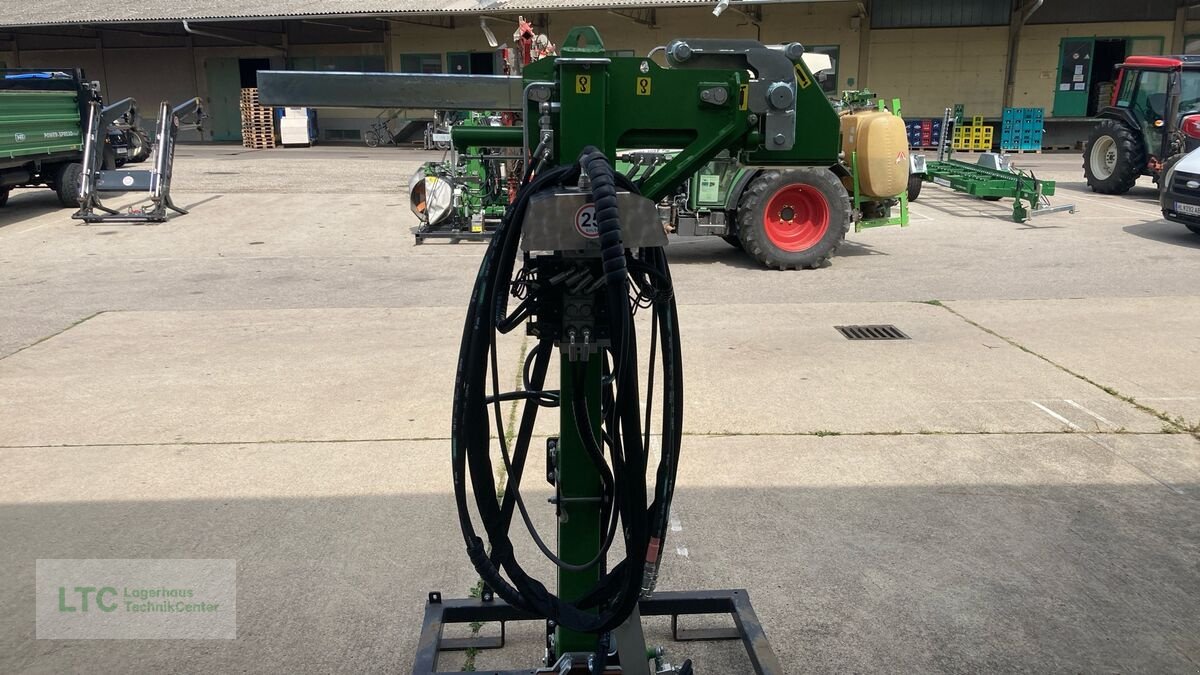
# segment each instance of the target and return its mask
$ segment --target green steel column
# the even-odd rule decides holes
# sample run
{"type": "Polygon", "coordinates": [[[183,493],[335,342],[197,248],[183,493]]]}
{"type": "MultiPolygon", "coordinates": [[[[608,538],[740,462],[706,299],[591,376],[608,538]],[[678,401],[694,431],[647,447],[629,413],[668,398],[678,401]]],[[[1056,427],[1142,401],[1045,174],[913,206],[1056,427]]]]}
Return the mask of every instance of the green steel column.
{"type": "MultiPolygon", "coordinates": [[[[601,404],[601,361],[598,355],[590,356],[584,380],[579,382],[572,374],[574,364],[563,355],[561,359],[561,399],[564,403],[560,407],[560,436],[558,461],[559,475],[558,481],[559,493],[563,499],[558,526],[558,554],[566,563],[584,564],[595,558],[602,543],[603,525],[600,521],[601,510],[599,501],[573,501],[580,498],[599,498],[603,492],[599,474],[584,450],[569,402],[578,388],[585,388],[589,415],[595,437],[600,438],[601,404]]],[[[575,572],[558,569],[558,595],[566,601],[574,601],[585,595],[600,578],[602,566],[598,565],[585,571],[575,572]]],[[[557,631],[556,646],[558,657],[567,652],[594,652],[598,643],[596,635],[567,630],[560,627],[557,631]]]]}
{"type": "MultiPolygon", "coordinates": [[[[592,145],[602,149],[613,161],[616,148],[608,147],[606,123],[606,109],[609,97],[608,71],[606,63],[571,63],[561,64],[559,73],[561,126],[558,138],[558,153],[561,163],[575,161],[584,147],[592,145]]],[[[603,51],[598,54],[588,54],[581,58],[592,58],[603,57],[603,51]]]]}
{"type": "MultiPolygon", "coordinates": [[[[558,527],[558,554],[564,561],[574,564],[584,564],[595,558],[601,549],[604,532],[600,521],[603,486],[599,474],[585,451],[569,403],[560,406],[559,491],[564,500],[584,499],[593,501],[564,501],[558,527]]],[[[606,64],[570,62],[571,57],[595,58],[604,56],[603,46],[594,29],[590,29],[587,47],[572,49],[564,48],[558,74],[561,122],[557,134],[557,156],[561,163],[575,162],[584,147],[594,145],[612,155],[615,149],[606,147],[605,112],[608,89],[606,64]]],[[[571,375],[573,363],[562,357],[561,400],[568,403],[580,387],[584,388],[595,439],[600,439],[601,406],[601,356],[595,355],[589,358],[585,377],[581,383],[571,375]]],[[[582,572],[558,571],[558,595],[568,601],[578,600],[593,587],[604,570],[603,563],[582,572]]],[[[558,656],[568,652],[594,652],[598,645],[598,636],[560,628],[556,635],[556,649],[558,656]]],[[[576,33],[588,34],[589,28],[573,30],[565,41],[566,45],[576,45],[576,33]]],[[[561,227],[570,228],[573,224],[563,222],[561,227]]]]}

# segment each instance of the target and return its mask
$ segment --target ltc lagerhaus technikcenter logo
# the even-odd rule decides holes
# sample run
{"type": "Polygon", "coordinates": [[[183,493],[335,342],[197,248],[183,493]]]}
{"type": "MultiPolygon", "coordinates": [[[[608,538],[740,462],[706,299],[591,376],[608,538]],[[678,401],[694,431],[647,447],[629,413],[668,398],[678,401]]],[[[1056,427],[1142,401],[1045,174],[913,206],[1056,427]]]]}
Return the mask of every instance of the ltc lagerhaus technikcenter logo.
{"type": "Polygon", "coordinates": [[[36,638],[42,639],[236,639],[236,561],[223,559],[205,560],[181,559],[101,559],[79,560],[41,559],[36,561],[36,638]]]}
{"type": "Polygon", "coordinates": [[[58,608],[60,612],[93,611],[113,612],[123,610],[130,612],[216,612],[220,607],[220,603],[198,602],[189,602],[197,594],[194,588],[135,588],[123,587],[119,589],[113,587],[77,586],[69,590],[64,586],[58,586],[58,608]]]}

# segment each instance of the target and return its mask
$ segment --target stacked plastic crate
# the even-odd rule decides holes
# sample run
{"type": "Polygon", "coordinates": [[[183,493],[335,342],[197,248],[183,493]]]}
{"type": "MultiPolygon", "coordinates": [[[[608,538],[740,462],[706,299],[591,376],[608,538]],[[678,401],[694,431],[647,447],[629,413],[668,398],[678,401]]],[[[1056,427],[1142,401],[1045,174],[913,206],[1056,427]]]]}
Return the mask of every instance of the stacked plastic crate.
{"type": "Polygon", "coordinates": [[[957,126],[954,130],[952,140],[952,146],[954,150],[971,151],[990,151],[994,141],[994,127],[984,123],[984,116],[978,115],[973,117],[970,125],[957,126]]]}
{"type": "Polygon", "coordinates": [[[943,121],[939,118],[933,119],[920,119],[908,120],[906,124],[909,146],[913,148],[930,149],[935,148],[940,138],[943,121]]]}
{"type": "Polygon", "coordinates": [[[1040,108],[1005,108],[1002,116],[1001,149],[1005,151],[1034,152],[1039,152],[1042,147],[1044,132],[1044,110],[1040,108]]]}

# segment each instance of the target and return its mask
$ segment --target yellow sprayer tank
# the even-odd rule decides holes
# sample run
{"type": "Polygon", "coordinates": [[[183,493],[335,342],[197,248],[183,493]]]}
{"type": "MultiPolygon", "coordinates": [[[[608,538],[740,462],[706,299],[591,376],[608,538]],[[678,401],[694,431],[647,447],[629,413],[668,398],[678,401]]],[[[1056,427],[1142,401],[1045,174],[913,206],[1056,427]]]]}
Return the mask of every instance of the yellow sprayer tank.
{"type": "Polygon", "coordinates": [[[909,151],[906,127],[903,119],[889,112],[873,110],[856,112],[841,117],[842,148],[845,155],[845,162],[849,165],[855,152],[857,157],[860,191],[863,195],[881,198],[895,197],[906,192],[909,174],[909,151]]]}

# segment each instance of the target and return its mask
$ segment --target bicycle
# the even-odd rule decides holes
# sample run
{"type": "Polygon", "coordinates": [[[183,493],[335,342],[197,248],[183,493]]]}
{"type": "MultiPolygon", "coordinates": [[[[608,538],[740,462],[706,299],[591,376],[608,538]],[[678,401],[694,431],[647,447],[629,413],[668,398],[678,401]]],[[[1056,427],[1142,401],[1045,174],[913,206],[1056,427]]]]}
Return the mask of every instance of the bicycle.
{"type": "Polygon", "coordinates": [[[389,124],[399,114],[393,112],[389,117],[386,112],[379,115],[376,122],[372,123],[369,128],[364,134],[363,138],[367,147],[378,147],[381,143],[385,145],[399,145],[399,140],[397,135],[392,130],[389,124]]]}

